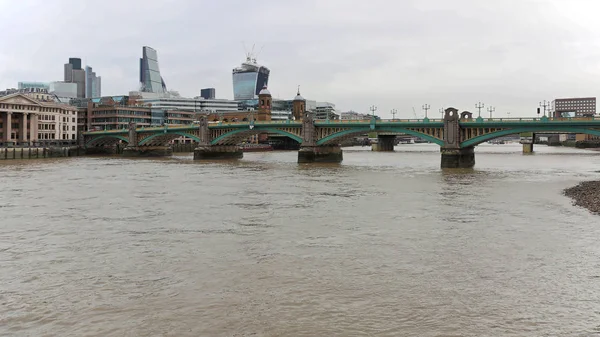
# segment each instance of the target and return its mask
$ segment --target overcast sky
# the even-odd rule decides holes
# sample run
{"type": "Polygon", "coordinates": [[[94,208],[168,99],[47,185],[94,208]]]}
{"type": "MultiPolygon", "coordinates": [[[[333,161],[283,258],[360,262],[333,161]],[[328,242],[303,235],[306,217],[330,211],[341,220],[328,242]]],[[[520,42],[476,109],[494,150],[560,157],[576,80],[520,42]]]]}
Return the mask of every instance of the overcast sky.
{"type": "Polygon", "coordinates": [[[216,87],[217,98],[232,98],[231,70],[245,59],[243,43],[249,48],[256,42],[257,50],[264,46],[257,60],[271,69],[269,87],[274,97],[292,99],[299,84],[303,96],[309,99],[334,102],[341,111],[351,110],[367,112],[372,104],[378,107],[377,113],[386,118],[393,107],[399,111],[398,116],[413,117],[412,107],[421,116],[423,103],[431,106],[430,114],[437,114],[441,107],[453,106],[461,110],[475,111],[475,104],[480,101],[496,107],[495,116],[533,115],[541,100],[573,96],[597,96],[600,91],[600,1],[594,0],[374,0],[364,1],[342,0],[189,0],[153,1],[123,0],[84,1],[80,0],[0,0],[0,26],[2,33],[0,52],[0,89],[16,87],[18,81],[50,81],[63,79],[63,65],[71,57],[79,57],[102,77],[102,95],[126,94],[138,88],[139,59],[142,46],[149,45],[158,51],[161,72],[169,89],[178,91],[184,96],[196,96],[203,87],[216,87]]]}

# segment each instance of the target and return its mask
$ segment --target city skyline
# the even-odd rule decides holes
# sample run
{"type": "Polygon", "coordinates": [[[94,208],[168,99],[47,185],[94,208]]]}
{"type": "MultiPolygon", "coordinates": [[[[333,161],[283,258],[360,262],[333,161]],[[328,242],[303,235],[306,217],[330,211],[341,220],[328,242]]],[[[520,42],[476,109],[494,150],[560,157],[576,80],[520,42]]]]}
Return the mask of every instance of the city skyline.
{"type": "Polygon", "coordinates": [[[19,81],[55,81],[61,79],[60,68],[66,58],[75,55],[102,72],[103,95],[125,94],[138,87],[139,51],[143,45],[153,46],[160,54],[161,73],[171,88],[188,97],[199,96],[201,88],[215,87],[219,98],[231,98],[231,69],[244,60],[243,42],[265,47],[257,60],[274,71],[269,81],[269,88],[275,98],[292,99],[299,83],[305,97],[336,102],[339,111],[353,110],[366,113],[371,105],[377,105],[380,117],[391,117],[389,110],[398,109],[397,118],[412,118],[412,107],[422,117],[421,105],[430,104],[432,117],[440,107],[453,106],[461,110],[476,111],[475,104],[480,101],[498,108],[494,116],[534,115],[539,101],[561,97],[596,96],[600,86],[600,47],[594,33],[600,26],[591,17],[598,5],[584,1],[517,1],[491,4],[475,1],[429,1],[393,3],[384,0],[346,7],[342,1],[317,2],[301,1],[287,4],[269,0],[254,4],[238,1],[211,3],[183,1],[176,6],[135,1],[119,4],[120,11],[115,12],[113,0],[94,5],[60,0],[51,7],[39,6],[40,2],[0,4],[4,24],[16,27],[16,19],[26,14],[39,25],[28,26],[9,35],[5,42],[12,47],[0,50],[0,88],[15,87],[19,81]],[[187,32],[217,27],[212,35],[204,36],[201,48],[182,33],[184,27],[187,32]],[[51,19],[63,11],[71,11],[73,22],[56,22],[51,19]],[[102,25],[102,17],[111,16],[111,26],[102,25]],[[57,42],[46,37],[55,34],[66,37],[57,42]],[[206,20],[194,20],[199,10],[206,16],[206,20]],[[141,12],[136,16],[127,16],[129,10],[141,12]],[[303,19],[289,20],[289,12],[303,19]],[[94,15],[75,15],[85,11],[94,15]],[[161,24],[153,22],[160,16],[161,24]]]}

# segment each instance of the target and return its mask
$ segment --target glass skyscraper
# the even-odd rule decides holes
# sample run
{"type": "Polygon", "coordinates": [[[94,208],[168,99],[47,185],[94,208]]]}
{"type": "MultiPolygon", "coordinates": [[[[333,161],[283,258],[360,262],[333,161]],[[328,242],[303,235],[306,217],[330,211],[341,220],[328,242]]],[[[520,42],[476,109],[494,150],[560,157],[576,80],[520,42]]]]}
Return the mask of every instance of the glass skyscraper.
{"type": "Polygon", "coordinates": [[[144,92],[163,93],[167,91],[166,85],[160,73],[158,62],[158,58],[156,50],[150,47],[144,46],[143,49],[143,56],[140,60],[140,91],[144,92]]]}
{"type": "Polygon", "coordinates": [[[250,54],[248,54],[245,62],[241,66],[234,69],[232,73],[233,84],[234,100],[251,100],[256,98],[263,86],[268,85],[268,82],[270,71],[269,69],[256,63],[256,59],[250,54]]]}
{"type": "Polygon", "coordinates": [[[91,66],[85,66],[85,97],[90,98],[101,97],[101,77],[96,75],[91,66]]]}

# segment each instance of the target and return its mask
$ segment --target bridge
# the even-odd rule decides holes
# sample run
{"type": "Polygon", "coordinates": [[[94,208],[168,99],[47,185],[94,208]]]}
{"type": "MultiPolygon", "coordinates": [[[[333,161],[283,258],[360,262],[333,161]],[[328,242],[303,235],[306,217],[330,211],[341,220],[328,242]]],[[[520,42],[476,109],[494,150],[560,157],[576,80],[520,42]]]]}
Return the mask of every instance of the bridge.
{"type": "MultiPolygon", "coordinates": [[[[439,145],[441,150],[441,167],[446,168],[466,168],[473,167],[475,163],[474,146],[504,136],[512,134],[560,132],[579,133],[600,136],[600,118],[591,117],[581,118],[553,118],[549,117],[533,118],[473,118],[472,113],[465,111],[460,114],[456,108],[447,108],[443,119],[429,119],[355,120],[314,121],[310,114],[306,114],[301,121],[255,121],[210,123],[206,118],[201,118],[198,124],[183,126],[173,126],[138,128],[132,123],[128,129],[84,132],[81,141],[87,150],[123,143],[127,144],[123,152],[124,156],[166,156],[172,153],[169,143],[173,140],[183,136],[194,140],[199,144],[194,153],[194,160],[240,158],[244,155],[239,144],[253,135],[264,133],[274,133],[286,136],[301,144],[298,153],[298,163],[323,162],[341,162],[343,158],[342,151],[339,144],[346,139],[370,133],[378,133],[378,151],[392,151],[395,135],[404,134],[415,136],[439,145]]],[[[533,142],[529,144],[523,144],[524,152],[532,152],[533,142]]]]}

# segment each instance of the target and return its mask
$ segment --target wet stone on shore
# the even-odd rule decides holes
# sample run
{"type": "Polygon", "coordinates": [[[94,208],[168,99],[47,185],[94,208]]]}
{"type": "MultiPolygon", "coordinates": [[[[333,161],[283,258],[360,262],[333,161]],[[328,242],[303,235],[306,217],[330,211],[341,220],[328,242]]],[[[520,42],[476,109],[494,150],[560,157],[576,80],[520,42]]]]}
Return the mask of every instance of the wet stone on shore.
{"type": "Polygon", "coordinates": [[[573,199],[573,203],[577,206],[583,207],[587,209],[593,213],[600,215],[600,181],[587,181],[579,184],[573,187],[565,189],[564,192],[565,195],[573,199]]]}

